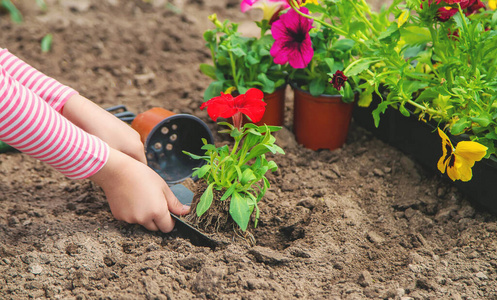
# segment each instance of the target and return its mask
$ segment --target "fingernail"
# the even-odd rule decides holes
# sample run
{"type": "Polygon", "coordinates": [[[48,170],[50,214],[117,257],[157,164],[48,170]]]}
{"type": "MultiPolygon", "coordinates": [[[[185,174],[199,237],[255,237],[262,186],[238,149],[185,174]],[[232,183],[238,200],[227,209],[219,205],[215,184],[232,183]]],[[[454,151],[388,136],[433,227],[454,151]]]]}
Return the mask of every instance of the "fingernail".
{"type": "Polygon", "coordinates": [[[190,210],[190,206],[186,205],[183,205],[182,210],[182,212],[188,212],[190,210]]]}

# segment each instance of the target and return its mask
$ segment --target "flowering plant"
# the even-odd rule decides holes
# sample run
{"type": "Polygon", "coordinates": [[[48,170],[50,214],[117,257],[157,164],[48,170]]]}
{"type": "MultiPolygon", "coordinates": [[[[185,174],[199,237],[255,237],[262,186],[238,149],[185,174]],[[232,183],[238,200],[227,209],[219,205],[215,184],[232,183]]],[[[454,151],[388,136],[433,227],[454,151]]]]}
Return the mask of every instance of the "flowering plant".
{"type": "Polygon", "coordinates": [[[289,81],[294,85],[309,92],[315,96],[323,94],[342,94],[344,102],[352,102],[357,84],[354,77],[346,76],[343,71],[353,60],[354,56],[358,54],[355,47],[356,41],[345,37],[339,28],[332,26],[331,20],[336,12],[336,7],[335,1],[324,1],[320,4],[317,0],[305,1],[289,0],[290,9],[281,15],[279,19],[272,24],[271,31],[275,41],[271,49],[271,54],[274,58],[275,63],[286,65],[289,75],[289,81]]]}
{"type": "Polygon", "coordinates": [[[204,156],[198,156],[190,153],[186,153],[196,159],[203,159],[208,163],[195,170],[194,174],[206,181],[208,185],[195,208],[197,216],[201,217],[213,204],[214,197],[213,191],[219,191],[224,194],[219,200],[224,203],[229,202],[229,214],[239,227],[244,231],[246,230],[251,216],[255,211],[255,227],[260,213],[258,204],[271,185],[265,175],[269,171],[277,171],[276,162],[267,160],[266,154],[270,152],[274,154],[284,154],[283,150],[275,144],[275,138],[270,134],[282,128],[274,126],[257,126],[252,123],[248,123],[242,126],[242,115],[245,114],[252,122],[258,122],[264,114],[266,103],[262,101],[263,93],[259,89],[251,88],[244,94],[234,97],[230,94],[221,93],[221,96],[217,96],[202,104],[201,109],[207,108],[207,112],[214,122],[219,118],[232,118],[233,125],[226,122],[220,122],[219,125],[224,125],[230,128],[220,132],[229,133],[234,140],[232,150],[226,145],[217,148],[203,140],[204,144],[202,149],[206,151],[204,156]]]}
{"type": "Polygon", "coordinates": [[[263,10],[264,15],[262,20],[255,22],[260,29],[260,37],[245,37],[238,31],[239,23],[233,23],[228,20],[221,22],[214,13],[209,18],[217,28],[204,32],[204,38],[211,53],[212,64],[200,64],[200,71],[214,80],[204,92],[204,100],[210,99],[228,90],[234,90],[242,94],[251,88],[258,88],[266,93],[271,93],[286,83],[286,74],[282,66],[275,64],[269,52],[274,40],[268,32],[271,22],[278,16],[278,12],[288,6],[284,0],[244,0],[241,4],[242,12],[257,8],[263,10]]]}
{"type": "MultiPolygon", "coordinates": [[[[373,13],[368,18],[372,20],[384,19],[386,28],[379,32],[374,24],[363,37],[360,49],[362,57],[346,69],[344,73],[357,73],[366,91],[374,90],[383,98],[373,113],[376,126],[380,121],[380,116],[389,107],[394,107],[406,116],[413,114],[418,116],[421,120],[434,122],[454,135],[466,134],[470,140],[476,141],[489,150],[483,156],[488,157],[496,153],[497,129],[496,125],[497,115],[496,95],[497,89],[497,33],[494,29],[496,21],[495,13],[484,9],[484,4],[479,0],[409,0],[405,5],[399,0],[394,0],[391,6],[384,11],[389,13],[389,18],[380,18],[373,13]],[[386,98],[379,92],[379,87],[385,87],[388,92],[386,98]],[[361,66],[352,72],[355,66],[361,66]]],[[[457,171],[446,171],[451,179],[469,180],[467,168],[473,166],[474,162],[468,163],[460,159],[461,164],[456,164],[457,171]]],[[[481,148],[474,143],[473,150],[481,154],[481,148]]],[[[455,152],[457,158],[457,148],[451,147],[455,152]]],[[[359,104],[368,105],[368,100],[359,104]]]]}

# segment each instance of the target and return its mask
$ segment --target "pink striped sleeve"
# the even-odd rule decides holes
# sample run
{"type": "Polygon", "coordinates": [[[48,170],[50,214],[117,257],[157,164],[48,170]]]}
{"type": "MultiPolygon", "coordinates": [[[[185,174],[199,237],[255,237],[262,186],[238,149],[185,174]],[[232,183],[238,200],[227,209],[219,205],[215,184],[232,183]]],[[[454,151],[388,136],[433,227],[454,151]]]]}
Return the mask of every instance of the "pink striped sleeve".
{"type": "Polygon", "coordinates": [[[71,88],[58,82],[54,79],[47,76],[40,72],[12,54],[6,49],[0,49],[0,64],[10,76],[35,93],[44,100],[53,108],[58,111],[62,108],[66,101],[73,95],[79,93],[71,88]]]}
{"type": "Polygon", "coordinates": [[[81,179],[89,177],[99,171],[105,164],[108,158],[109,148],[107,144],[95,136],[89,134],[73,124],[51,107],[37,95],[9,75],[0,64],[0,140],[25,153],[49,164],[68,177],[74,179],[81,179]]]}

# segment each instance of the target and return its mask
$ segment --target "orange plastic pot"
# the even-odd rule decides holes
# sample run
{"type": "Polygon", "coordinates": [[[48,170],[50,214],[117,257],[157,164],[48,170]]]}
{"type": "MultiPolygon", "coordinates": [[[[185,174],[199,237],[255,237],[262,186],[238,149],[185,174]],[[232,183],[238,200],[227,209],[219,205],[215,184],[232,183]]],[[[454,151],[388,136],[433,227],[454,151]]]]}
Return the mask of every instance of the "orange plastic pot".
{"type": "Polygon", "coordinates": [[[333,150],[342,147],[346,140],[352,116],[354,104],[342,102],[342,95],[327,95],[313,96],[308,92],[293,86],[294,96],[294,120],[293,129],[297,142],[307,148],[314,150],[326,149],[333,150]]]}
{"type": "Polygon", "coordinates": [[[204,165],[206,161],[200,160],[195,160],[182,152],[185,151],[198,155],[204,155],[202,139],[206,139],[207,143],[213,143],[213,137],[211,132],[207,125],[201,120],[193,115],[185,114],[177,114],[162,108],[156,107],[135,116],[130,126],[135,129],[140,135],[142,142],[144,143],[148,165],[153,169],[169,184],[177,183],[191,177],[194,168],[200,167],[204,165]]]}
{"type": "MultiPolygon", "coordinates": [[[[283,126],[284,122],[284,116],[286,93],[286,85],[277,89],[272,93],[264,93],[264,97],[263,99],[266,104],[265,111],[263,116],[261,120],[255,124],[259,126],[265,125],[279,126],[283,126]]],[[[243,124],[250,122],[248,118],[244,114],[243,120],[243,124]]],[[[231,123],[231,120],[228,121],[231,123]]]]}

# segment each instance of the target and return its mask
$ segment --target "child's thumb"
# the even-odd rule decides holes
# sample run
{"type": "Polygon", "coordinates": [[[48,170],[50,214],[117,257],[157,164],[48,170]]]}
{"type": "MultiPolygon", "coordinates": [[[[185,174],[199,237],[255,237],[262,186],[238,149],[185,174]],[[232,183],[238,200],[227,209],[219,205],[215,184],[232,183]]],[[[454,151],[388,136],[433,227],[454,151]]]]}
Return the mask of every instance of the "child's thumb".
{"type": "Polygon", "coordinates": [[[190,212],[190,206],[185,205],[181,203],[171,190],[167,186],[164,190],[164,194],[165,194],[168,205],[168,208],[170,212],[176,215],[184,215],[190,212]]]}

